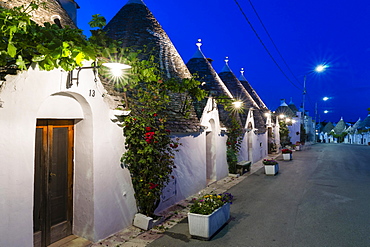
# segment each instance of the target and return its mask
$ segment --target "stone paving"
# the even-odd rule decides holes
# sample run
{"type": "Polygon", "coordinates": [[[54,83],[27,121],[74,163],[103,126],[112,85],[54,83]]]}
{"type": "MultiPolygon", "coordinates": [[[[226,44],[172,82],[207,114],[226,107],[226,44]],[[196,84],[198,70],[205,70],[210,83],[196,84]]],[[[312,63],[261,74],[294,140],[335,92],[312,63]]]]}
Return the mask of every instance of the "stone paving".
{"type": "MultiPolygon", "coordinates": [[[[160,216],[164,217],[164,222],[147,231],[142,230],[136,227],[131,226],[99,242],[89,245],[93,247],[105,246],[106,247],[143,247],[162,236],[166,230],[171,228],[186,217],[189,210],[188,205],[192,198],[199,197],[199,195],[211,193],[222,193],[239,183],[249,176],[263,167],[262,160],[251,165],[251,171],[244,174],[238,177],[234,177],[230,176],[209,185],[197,194],[190,197],[182,201],[160,213],[160,216]]],[[[270,158],[276,158],[278,154],[267,157],[270,158]]]]}

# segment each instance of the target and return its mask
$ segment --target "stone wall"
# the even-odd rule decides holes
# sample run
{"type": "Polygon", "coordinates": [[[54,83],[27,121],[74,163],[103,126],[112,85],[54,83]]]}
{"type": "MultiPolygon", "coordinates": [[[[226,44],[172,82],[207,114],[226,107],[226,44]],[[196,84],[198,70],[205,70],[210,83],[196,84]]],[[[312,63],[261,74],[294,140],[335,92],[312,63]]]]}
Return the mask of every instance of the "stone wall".
{"type": "MultiPolygon", "coordinates": [[[[56,16],[60,19],[62,26],[76,27],[74,23],[67,13],[60,4],[57,0],[40,0],[40,3],[46,3],[45,6],[40,5],[39,9],[31,12],[32,20],[41,25],[46,22],[54,23],[54,20],[56,16]]],[[[23,5],[28,6],[30,2],[29,0],[3,0],[0,2],[0,6],[6,8],[11,8],[23,5]]]]}

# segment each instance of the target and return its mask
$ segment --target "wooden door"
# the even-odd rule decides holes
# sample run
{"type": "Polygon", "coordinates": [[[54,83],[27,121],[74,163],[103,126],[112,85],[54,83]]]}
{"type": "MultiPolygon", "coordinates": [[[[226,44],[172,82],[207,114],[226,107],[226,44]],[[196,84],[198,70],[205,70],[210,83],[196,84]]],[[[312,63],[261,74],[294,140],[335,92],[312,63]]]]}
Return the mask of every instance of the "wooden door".
{"type": "Polygon", "coordinates": [[[71,234],[72,230],[72,193],[73,185],[72,181],[73,177],[73,152],[74,120],[38,120],[36,128],[35,149],[34,207],[34,246],[46,246],[63,238],[71,234]]]}

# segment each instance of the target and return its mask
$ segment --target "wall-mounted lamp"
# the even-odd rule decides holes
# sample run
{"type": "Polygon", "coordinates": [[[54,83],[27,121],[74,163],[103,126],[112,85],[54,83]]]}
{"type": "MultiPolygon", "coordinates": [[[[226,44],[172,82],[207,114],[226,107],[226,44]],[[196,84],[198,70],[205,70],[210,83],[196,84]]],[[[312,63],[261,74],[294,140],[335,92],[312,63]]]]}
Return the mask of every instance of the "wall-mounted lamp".
{"type": "MultiPolygon", "coordinates": [[[[92,69],[94,74],[94,80],[96,83],[97,79],[96,77],[97,73],[97,69],[100,67],[95,65],[97,64],[94,61],[93,66],[87,67],[82,67],[76,68],[77,72],[77,77],[74,78],[73,75],[73,70],[69,72],[67,82],[67,88],[71,88],[73,84],[73,81],[76,80],[77,87],[79,84],[79,74],[81,70],[86,69],[92,69]]],[[[109,68],[114,76],[117,77],[118,77],[122,75],[122,70],[131,68],[131,66],[129,65],[118,63],[103,63],[102,65],[109,68]]]]}
{"type": "Polygon", "coordinates": [[[242,101],[235,101],[232,103],[235,108],[238,109],[242,107],[243,103],[242,101]]]}

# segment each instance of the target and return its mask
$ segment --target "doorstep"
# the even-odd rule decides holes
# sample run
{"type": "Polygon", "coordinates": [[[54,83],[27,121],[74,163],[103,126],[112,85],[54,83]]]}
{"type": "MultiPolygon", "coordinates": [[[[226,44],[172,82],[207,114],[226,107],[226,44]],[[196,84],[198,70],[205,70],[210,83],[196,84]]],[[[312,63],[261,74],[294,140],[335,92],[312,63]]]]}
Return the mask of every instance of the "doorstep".
{"type": "Polygon", "coordinates": [[[78,237],[74,235],[71,235],[58,241],[53,243],[54,244],[49,245],[49,247],[88,247],[92,246],[92,242],[86,239],[78,237]]]}

